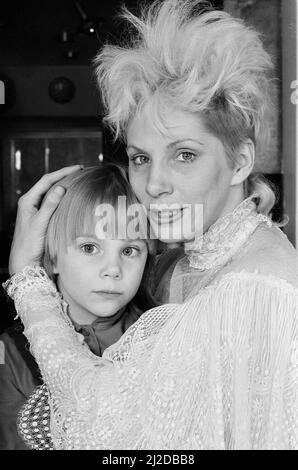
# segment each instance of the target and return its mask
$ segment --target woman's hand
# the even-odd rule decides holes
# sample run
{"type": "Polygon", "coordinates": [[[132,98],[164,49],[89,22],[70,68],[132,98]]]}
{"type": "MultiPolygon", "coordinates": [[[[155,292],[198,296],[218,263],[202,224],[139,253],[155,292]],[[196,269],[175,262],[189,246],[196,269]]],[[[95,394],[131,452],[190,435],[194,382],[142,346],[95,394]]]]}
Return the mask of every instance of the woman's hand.
{"type": "Polygon", "coordinates": [[[57,186],[51,191],[52,186],[68,175],[80,169],[81,165],[66,167],[52,173],[44,175],[30,190],[19,199],[16,223],[9,261],[9,271],[10,275],[21,270],[26,266],[40,264],[40,259],[43,253],[44,247],[44,239],[49,221],[53,213],[57,207],[65,192],[63,187],[57,186]]]}

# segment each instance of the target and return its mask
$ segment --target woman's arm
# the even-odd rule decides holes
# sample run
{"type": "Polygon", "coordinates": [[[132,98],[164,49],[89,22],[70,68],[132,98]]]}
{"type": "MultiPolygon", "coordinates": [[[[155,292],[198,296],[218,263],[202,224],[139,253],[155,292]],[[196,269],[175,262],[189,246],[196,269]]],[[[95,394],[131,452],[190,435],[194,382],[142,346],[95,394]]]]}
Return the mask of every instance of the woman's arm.
{"type": "Polygon", "coordinates": [[[182,305],[164,305],[145,313],[124,335],[118,343],[107,350],[101,358],[96,358],[80,344],[74,332],[64,319],[60,300],[44,276],[40,281],[32,274],[15,291],[16,307],[24,321],[28,338],[52,396],[52,435],[57,448],[138,449],[292,449],[298,446],[298,395],[297,356],[298,334],[298,290],[281,280],[269,278],[252,273],[239,273],[225,276],[218,285],[209,287],[182,305]]]}

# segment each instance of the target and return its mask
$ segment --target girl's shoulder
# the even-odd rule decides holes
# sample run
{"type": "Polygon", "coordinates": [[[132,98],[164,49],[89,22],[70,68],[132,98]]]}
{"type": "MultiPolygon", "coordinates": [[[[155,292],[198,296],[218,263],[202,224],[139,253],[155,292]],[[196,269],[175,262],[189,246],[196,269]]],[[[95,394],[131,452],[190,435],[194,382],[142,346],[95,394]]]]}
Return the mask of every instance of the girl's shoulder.
{"type": "Polygon", "coordinates": [[[16,322],[15,324],[4,331],[0,336],[0,340],[4,348],[4,363],[13,371],[13,375],[18,385],[20,390],[31,390],[32,382],[36,386],[42,383],[39,369],[37,364],[29,349],[29,344],[27,339],[23,333],[24,329],[22,324],[16,322]]]}

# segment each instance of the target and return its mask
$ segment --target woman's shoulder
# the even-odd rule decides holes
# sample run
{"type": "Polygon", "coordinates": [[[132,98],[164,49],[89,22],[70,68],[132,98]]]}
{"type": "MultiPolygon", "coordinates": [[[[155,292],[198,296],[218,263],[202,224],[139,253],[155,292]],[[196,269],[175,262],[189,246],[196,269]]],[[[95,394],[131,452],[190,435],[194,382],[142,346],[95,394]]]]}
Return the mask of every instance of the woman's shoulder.
{"type": "Polygon", "coordinates": [[[247,245],[232,261],[223,271],[222,276],[230,272],[236,273],[243,272],[259,274],[260,278],[277,279],[284,280],[298,289],[298,259],[297,252],[284,233],[278,227],[274,226],[270,227],[266,226],[261,226],[256,231],[247,245]]]}

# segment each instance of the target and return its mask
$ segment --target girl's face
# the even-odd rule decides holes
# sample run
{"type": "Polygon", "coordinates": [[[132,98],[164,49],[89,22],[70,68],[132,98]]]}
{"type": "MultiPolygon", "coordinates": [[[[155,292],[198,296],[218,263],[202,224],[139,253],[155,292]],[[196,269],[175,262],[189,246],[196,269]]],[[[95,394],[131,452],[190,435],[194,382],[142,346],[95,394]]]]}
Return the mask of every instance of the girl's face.
{"type": "Polygon", "coordinates": [[[234,171],[228,162],[222,142],[206,130],[201,118],[191,113],[176,111],[169,114],[165,121],[167,132],[166,136],[154,127],[152,120],[145,110],[139,115],[133,118],[127,128],[127,152],[129,160],[129,174],[130,182],[135,193],[148,210],[154,206],[150,213],[150,221],[154,232],[160,234],[164,225],[169,224],[175,232],[181,235],[176,238],[165,238],[158,236],[163,242],[183,241],[195,239],[193,223],[190,231],[187,227],[181,234],[181,226],[188,227],[187,219],[193,218],[194,211],[190,217],[190,205],[201,204],[203,208],[203,231],[207,230],[218,218],[233,209],[240,201],[235,201],[231,184],[234,171]],[[177,205],[177,211],[170,210],[166,205],[177,205]]]}
{"type": "Polygon", "coordinates": [[[147,257],[147,243],[142,240],[127,240],[99,239],[94,235],[82,234],[74,243],[65,250],[60,250],[54,272],[58,274],[57,281],[59,289],[65,301],[69,303],[71,318],[81,324],[90,324],[98,317],[108,317],[113,315],[132,300],[138,290],[142,277],[147,257]]]}

